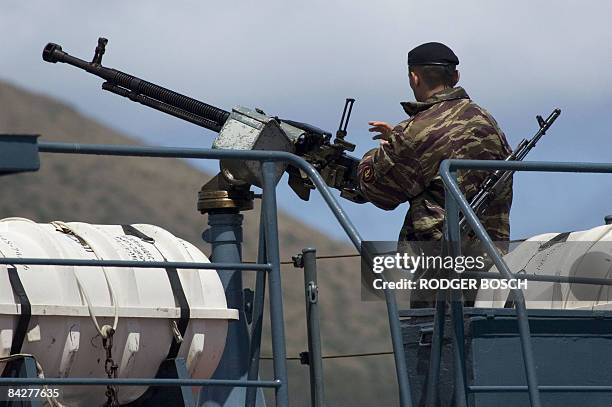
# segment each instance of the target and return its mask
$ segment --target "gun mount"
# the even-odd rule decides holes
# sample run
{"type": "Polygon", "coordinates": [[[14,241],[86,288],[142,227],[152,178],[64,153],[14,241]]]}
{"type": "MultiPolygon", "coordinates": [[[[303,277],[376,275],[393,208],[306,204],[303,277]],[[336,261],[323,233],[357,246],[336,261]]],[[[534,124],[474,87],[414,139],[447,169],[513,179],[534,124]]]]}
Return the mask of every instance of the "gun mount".
{"type": "MultiPolygon", "coordinates": [[[[230,112],[115,69],[102,66],[102,60],[108,40],[100,37],[92,61],[88,62],[66,53],[59,44],[50,43],[45,46],[42,54],[43,60],[52,63],[62,62],[80,68],[105,80],[102,89],[116,94],[218,133],[212,144],[212,148],[246,150],[274,150],[290,152],[301,156],[315,166],[329,186],[341,191],[341,196],[354,202],[360,203],[367,202],[359,190],[357,176],[358,159],[349,155],[345,151],[353,151],[355,146],[345,140],[346,130],[354,99],[347,99],[339,129],[333,142],[330,133],[308,124],[266,115],[262,110],[237,106],[230,112]]],[[[222,160],[220,164],[222,176],[229,186],[243,191],[251,185],[262,186],[260,163],[252,161],[242,162],[222,160]]],[[[277,182],[286,170],[289,175],[289,185],[301,199],[308,200],[313,184],[295,167],[278,164],[277,182]]]]}

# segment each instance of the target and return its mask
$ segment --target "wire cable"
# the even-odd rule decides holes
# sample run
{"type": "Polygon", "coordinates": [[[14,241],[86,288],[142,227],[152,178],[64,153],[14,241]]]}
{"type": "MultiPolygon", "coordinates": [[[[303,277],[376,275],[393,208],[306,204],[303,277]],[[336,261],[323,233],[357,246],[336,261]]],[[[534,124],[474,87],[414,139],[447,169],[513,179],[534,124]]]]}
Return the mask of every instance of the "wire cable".
{"type": "MultiPolygon", "coordinates": [[[[318,260],[326,260],[344,258],[350,258],[361,257],[361,254],[357,253],[351,253],[349,254],[327,255],[322,255],[316,256],[317,261],[318,260]]],[[[286,260],[279,263],[282,265],[293,265],[295,261],[291,260],[286,260]]],[[[242,261],[242,263],[247,264],[259,264],[255,261],[242,261]]]]}
{"type": "MultiPolygon", "coordinates": [[[[382,356],[391,355],[394,353],[391,351],[381,351],[379,352],[374,352],[358,353],[346,354],[326,355],[322,356],[322,359],[334,359],[351,358],[355,358],[377,356],[382,356]]],[[[273,360],[273,356],[262,356],[259,360],[273,360]]],[[[286,360],[302,360],[302,358],[298,356],[299,357],[286,357],[286,360]]]]}

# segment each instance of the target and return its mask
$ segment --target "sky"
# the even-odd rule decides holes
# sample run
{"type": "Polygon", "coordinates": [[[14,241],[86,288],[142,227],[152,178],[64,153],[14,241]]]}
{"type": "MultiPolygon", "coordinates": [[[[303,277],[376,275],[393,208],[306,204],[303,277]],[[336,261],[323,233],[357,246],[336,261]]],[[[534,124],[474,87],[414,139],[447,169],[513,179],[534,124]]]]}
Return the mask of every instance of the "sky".
{"type": "MultiPolygon", "coordinates": [[[[357,98],[350,122],[348,140],[357,144],[356,156],[376,146],[366,129],[368,120],[381,120],[394,124],[406,118],[398,102],[413,99],[407,80],[406,53],[423,42],[438,41],[449,45],[460,58],[461,84],[476,102],[494,114],[512,146],[537,131],[536,114],[546,116],[557,106],[563,114],[527,159],[550,161],[610,162],[612,147],[612,74],[612,29],[609,23],[612,1],[423,1],[263,1],[207,2],[116,1],[92,2],[3,1],[0,23],[3,55],[0,59],[0,78],[32,90],[59,98],[88,116],[151,145],[209,147],[216,134],[101,90],[101,79],[64,64],[52,65],[41,61],[41,50],[47,42],[56,42],[73,55],[90,60],[99,36],[109,38],[104,64],[228,110],[237,105],[260,108],[272,115],[303,121],[334,132],[346,97],[357,98]]],[[[605,215],[612,214],[612,175],[534,174],[515,175],[515,195],[511,218],[512,238],[521,238],[541,233],[583,229],[601,225],[605,215]]],[[[366,240],[395,240],[408,205],[387,213],[369,204],[361,205],[340,201],[366,240]]],[[[316,192],[308,203],[300,201],[281,180],[278,204],[293,216],[342,240],[344,234],[316,192]]],[[[216,163],[191,162],[199,168],[216,171],[216,163]]]]}

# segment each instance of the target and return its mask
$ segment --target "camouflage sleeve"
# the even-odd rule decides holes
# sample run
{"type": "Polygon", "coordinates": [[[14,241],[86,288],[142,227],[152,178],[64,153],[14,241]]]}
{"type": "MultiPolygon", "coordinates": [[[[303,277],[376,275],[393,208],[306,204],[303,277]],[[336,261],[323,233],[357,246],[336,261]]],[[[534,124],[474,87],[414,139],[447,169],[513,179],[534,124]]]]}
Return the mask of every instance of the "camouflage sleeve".
{"type": "Polygon", "coordinates": [[[367,199],[379,208],[386,210],[393,210],[400,204],[419,194],[424,188],[419,162],[415,158],[411,147],[403,135],[401,127],[397,126],[394,130],[388,142],[366,153],[359,164],[358,175],[361,189],[367,199]]]}

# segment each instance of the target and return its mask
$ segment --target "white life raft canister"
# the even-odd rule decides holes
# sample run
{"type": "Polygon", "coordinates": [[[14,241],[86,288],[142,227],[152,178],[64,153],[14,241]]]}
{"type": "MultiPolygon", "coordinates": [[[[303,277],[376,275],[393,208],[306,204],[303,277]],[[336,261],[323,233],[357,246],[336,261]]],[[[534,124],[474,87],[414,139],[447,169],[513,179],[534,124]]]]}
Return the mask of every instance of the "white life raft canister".
{"type": "MultiPolygon", "coordinates": [[[[170,269],[17,265],[0,265],[0,356],[9,356],[20,345],[19,353],[33,354],[47,377],[106,378],[104,366],[106,358],[98,326],[117,324],[113,337],[112,356],[117,365],[119,378],[153,378],[162,362],[170,356],[185,358],[188,371],[192,378],[204,379],[211,377],[223,353],[228,321],[239,318],[237,310],[228,309],[222,285],[215,270],[170,269]],[[15,294],[15,275],[8,274],[15,272],[31,306],[31,315],[27,328],[20,333],[18,325],[22,312],[19,296],[15,294]]],[[[0,221],[0,256],[14,258],[34,258],[209,262],[206,256],[193,245],[156,226],[140,224],[128,226],[54,222],[50,224],[38,224],[24,218],[8,218],[0,221]]],[[[89,406],[101,404],[106,400],[104,386],[63,386],[60,400],[70,406],[89,406]]],[[[119,400],[121,404],[136,400],[147,388],[119,386],[119,400]]]]}
{"type": "MultiPolygon", "coordinates": [[[[552,233],[535,236],[521,243],[503,257],[511,272],[517,274],[517,279],[522,275],[544,275],[568,277],[612,279],[612,225],[604,225],[587,230],[562,233],[552,233]]],[[[527,308],[540,309],[612,310],[612,286],[597,284],[560,283],[533,281],[527,281],[527,289],[523,290],[527,308]]],[[[474,306],[484,308],[504,308],[510,299],[510,289],[480,289],[474,306]]],[[[497,268],[493,267],[490,271],[498,274],[497,268]]]]}

